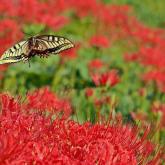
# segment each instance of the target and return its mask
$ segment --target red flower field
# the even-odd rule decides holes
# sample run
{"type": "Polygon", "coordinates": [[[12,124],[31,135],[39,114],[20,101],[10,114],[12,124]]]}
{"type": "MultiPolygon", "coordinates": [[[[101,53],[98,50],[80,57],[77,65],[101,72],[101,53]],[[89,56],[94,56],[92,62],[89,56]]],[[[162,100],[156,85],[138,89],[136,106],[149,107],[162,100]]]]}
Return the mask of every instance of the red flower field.
{"type": "MultiPolygon", "coordinates": [[[[57,98],[51,94],[51,92],[46,91],[46,96],[50,95],[52,101],[46,105],[42,104],[42,107],[36,106],[42,102],[32,99],[32,95],[28,95],[28,103],[20,103],[7,94],[0,95],[1,100],[0,133],[0,142],[1,146],[0,153],[0,164],[22,164],[26,163],[31,164],[93,164],[97,163],[100,164],[132,164],[132,165],[146,161],[150,164],[155,164],[159,162],[160,154],[157,150],[157,155],[152,156],[152,153],[155,147],[146,139],[149,129],[146,128],[144,134],[140,139],[138,136],[140,130],[136,127],[132,128],[128,125],[122,125],[121,120],[116,121],[112,124],[108,123],[96,124],[92,125],[91,123],[87,122],[83,124],[80,124],[72,120],[62,119],[57,118],[53,120],[53,115],[57,115],[59,108],[53,107],[54,103],[57,98]],[[47,109],[52,112],[46,116],[44,111],[40,111],[41,108],[47,109]],[[149,155],[152,157],[150,161],[147,160],[149,155]]],[[[68,109],[68,105],[64,105],[63,108],[65,109],[64,113],[70,114],[70,109],[68,109]]],[[[114,121],[110,117],[110,122],[114,121]]],[[[40,97],[40,93],[38,97],[40,97]]]]}
{"type": "Polygon", "coordinates": [[[152,1],[143,0],[143,3],[137,1],[121,0],[66,0],[1,0],[0,5],[0,56],[9,48],[20,41],[32,36],[44,34],[63,36],[74,42],[75,47],[69,50],[63,52],[56,56],[52,54],[47,58],[39,58],[35,57],[30,60],[30,65],[22,62],[0,65],[0,165],[32,164],[91,165],[134,165],[138,164],[153,165],[162,165],[165,161],[164,145],[165,133],[165,50],[164,7],[165,5],[163,1],[152,1]]]}

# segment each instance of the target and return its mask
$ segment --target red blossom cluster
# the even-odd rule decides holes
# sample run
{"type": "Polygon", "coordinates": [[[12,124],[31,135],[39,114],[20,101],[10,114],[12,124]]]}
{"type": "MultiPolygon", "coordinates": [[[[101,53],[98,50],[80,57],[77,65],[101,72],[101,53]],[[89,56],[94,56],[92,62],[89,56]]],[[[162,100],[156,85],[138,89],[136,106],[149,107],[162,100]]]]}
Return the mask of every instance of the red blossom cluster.
{"type": "Polygon", "coordinates": [[[68,0],[67,2],[63,0],[55,0],[57,1],[51,0],[44,1],[34,0],[20,0],[16,1],[12,0],[9,2],[2,0],[0,6],[0,11],[2,14],[2,19],[9,19],[14,21],[21,26],[27,23],[40,23],[45,25],[53,29],[58,29],[62,27],[71,21],[71,18],[64,14],[68,11],[73,11],[75,15],[81,18],[88,15],[92,15],[99,30],[97,31],[98,35],[93,36],[90,41],[92,45],[106,47],[109,45],[109,41],[106,36],[112,40],[115,38],[121,39],[122,37],[127,38],[132,38],[146,44],[153,44],[164,41],[162,38],[162,34],[164,34],[164,30],[158,29],[152,29],[145,26],[135,18],[132,14],[132,7],[125,5],[120,6],[116,5],[109,4],[111,5],[104,4],[95,0],[82,0],[78,1],[74,0],[68,0]],[[30,14],[28,13],[30,8],[30,14]]]}
{"type": "Polygon", "coordinates": [[[128,42],[131,47],[136,45],[139,50],[140,51],[133,53],[131,57],[127,55],[127,59],[134,61],[137,61],[147,67],[151,69],[149,72],[145,73],[145,78],[147,74],[147,78],[143,80],[155,80],[160,90],[164,92],[165,86],[164,87],[165,82],[163,76],[161,76],[165,74],[164,65],[165,67],[165,57],[164,53],[165,39],[164,40],[165,32],[163,29],[157,28],[151,28],[146,26],[139,21],[136,17],[132,16],[132,10],[130,6],[106,5],[99,3],[93,5],[94,7],[90,9],[92,14],[95,19],[97,28],[97,35],[93,36],[90,40],[90,45],[105,48],[109,47],[109,43],[119,40],[123,39],[128,42]],[[97,12],[92,12],[97,8],[97,12]]]}
{"type": "Polygon", "coordinates": [[[125,59],[128,61],[135,61],[141,64],[147,68],[149,68],[148,71],[143,74],[143,80],[147,82],[150,81],[155,81],[160,91],[164,92],[165,90],[165,80],[163,75],[165,74],[165,68],[164,70],[165,62],[165,53],[164,55],[165,48],[164,50],[165,45],[165,41],[164,37],[165,35],[165,31],[162,29],[154,29],[140,25],[140,22],[134,29],[135,29],[135,31],[132,36],[133,36],[134,42],[136,39],[136,45],[137,43],[139,49],[138,51],[131,54],[126,54],[125,59]]]}
{"type": "Polygon", "coordinates": [[[89,65],[89,70],[93,71],[91,70],[95,69],[100,69],[105,65],[103,61],[100,59],[94,59],[90,61],[88,67],[89,65]]]}
{"type": "Polygon", "coordinates": [[[42,2],[38,0],[20,0],[16,1],[12,0],[11,2],[7,2],[4,0],[0,5],[2,6],[0,9],[0,11],[6,16],[4,17],[8,17],[16,21],[17,22],[21,23],[21,25],[27,23],[39,23],[44,24],[51,28],[56,29],[60,28],[68,22],[68,19],[65,17],[61,15],[59,10],[54,10],[58,5],[59,4],[52,1],[54,3],[48,2],[42,2]],[[5,12],[2,11],[6,10],[5,11],[5,12]]]}
{"type": "MultiPolygon", "coordinates": [[[[147,141],[147,136],[150,129],[146,129],[142,138],[138,137],[139,132],[137,128],[133,128],[129,126],[125,126],[120,124],[93,124],[89,123],[79,124],[73,121],[59,118],[53,119],[53,114],[48,116],[33,109],[38,107],[30,106],[29,109],[24,109],[24,104],[10,96],[5,94],[0,94],[0,101],[1,108],[0,119],[0,164],[53,164],[78,165],[83,164],[92,165],[96,163],[100,165],[106,164],[135,165],[138,163],[146,162],[146,164],[156,164],[160,162],[160,154],[154,157],[152,155],[154,148],[152,144],[147,141]],[[147,157],[151,157],[149,162],[147,157]]],[[[42,108],[48,107],[44,105],[44,100],[40,100],[36,97],[42,98],[37,94],[29,95],[28,98],[33,100],[33,105],[38,104],[38,101],[42,102],[42,108]]],[[[46,97],[51,94],[47,91],[46,97]]]]}
{"type": "Polygon", "coordinates": [[[98,4],[96,0],[89,0],[91,1],[85,0],[78,0],[80,1],[74,0],[71,0],[67,1],[69,8],[72,8],[73,9],[75,14],[80,18],[82,18],[89,15],[93,15],[93,13],[96,13],[98,8],[97,9],[98,4]]]}
{"type": "MultiPolygon", "coordinates": [[[[102,165],[104,164],[133,165],[144,162],[149,165],[159,164],[160,154],[152,158],[152,153],[154,146],[145,139],[149,131],[145,132],[143,137],[138,137],[138,130],[125,125],[94,124],[88,123],[80,124],[65,119],[70,116],[72,109],[70,103],[66,100],[60,99],[47,88],[43,88],[27,95],[26,102],[22,103],[7,95],[1,93],[0,112],[0,164],[69,164],[77,165],[84,164],[90,165],[97,164],[102,165]],[[52,119],[60,113],[63,113],[63,119],[52,119]],[[148,162],[148,157],[151,157],[148,162]]],[[[156,82],[161,91],[165,92],[165,68],[165,56],[164,52],[165,42],[164,38],[165,31],[160,29],[153,29],[145,26],[134,17],[131,16],[132,10],[130,6],[107,5],[95,0],[49,0],[45,1],[37,0],[10,0],[12,1],[1,0],[0,7],[0,44],[3,45],[0,49],[1,54],[10,46],[14,43],[20,40],[23,36],[21,30],[24,25],[35,23],[40,24],[44,24],[45,26],[54,30],[58,30],[72,21],[72,19],[81,19],[87,16],[92,16],[92,22],[96,29],[97,34],[92,34],[88,40],[89,45],[101,48],[109,48],[115,41],[123,39],[131,45],[136,45],[139,50],[130,56],[127,54],[126,59],[130,61],[137,61],[150,69],[143,76],[143,80],[147,82],[152,80],[156,82]],[[68,11],[73,13],[67,13],[68,11]]],[[[89,72],[95,85],[97,86],[106,85],[111,87],[116,85],[120,79],[116,70],[99,71],[107,65],[98,58],[89,62],[89,72]]],[[[163,118],[165,117],[164,112],[165,108],[164,104],[157,106],[153,106],[153,111],[157,113],[158,111],[162,113],[162,125],[164,126],[163,118]]],[[[76,49],[71,49],[61,55],[76,58],[79,45],[76,49]]],[[[110,97],[104,97],[95,100],[95,105],[98,106],[110,102],[110,97]]],[[[146,120],[145,114],[132,113],[132,117],[137,119],[146,120]]],[[[85,90],[87,97],[93,96],[94,90],[89,88],[85,90]]],[[[0,69],[5,70],[4,65],[0,69]]]]}
{"type": "Polygon", "coordinates": [[[104,48],[106,48],[110,46],[109,39],[107,37],[103,36],[99,35],[101,36],[97,35],[95,36],[93,36],[90,41],[90,44],[93,46],[104,48]]]}
{"type": "Polygon", "coordinates": [[[165,58],[164,49],[156,46],[157,47],[142,47],[140,51],[139,52],[134,54],[130,56],[128,56],[127,54],[126,59],[132,61],[137,61],[145,66],[147,66],[149,69],[149,71],[145,73],[144,73],[142,77],[144,81],[148,82],[149,81],[155,81],[160,90],[160,91],[165,92],[165,80],[164,76],[165,72],[164,65],[165,67],[165,58]]]}
{"type": "Polygon", "coordinates": [[[107,86],[105,85],[112,87],[119,83],[120,79],[116,69],[113,69],[109,70],[108,65],[106,63],[99,59],[94,59],[90,61],[88,65],[89,74],[91,75],[91,78],[95,85],[98,86],[107,86]]]}
{"type": "Polygon", "coordinates": [[[96,86],[101,86],[101,85],[105,86],[106,85],[111,86],[111,87],[116,85],[119,81],[119,77],[116,71],[117,70],[113,70],[100,74],[93,74],[91,75],[92,79],[96,86]]]}
{"type": "Polygon", "coordinates": [[[66,100],[62,100],[57,97],[53,92],[51,92],[49,88],[42,88],[38,90],[37,90],[32,93],[29,93],[27,96],[27,102],[28,103],[24,104],[24,109],[33,109],[38,110],[42,112],[45,112],[46,109],[49,113],[62,112],[63,112],[63,117],[66,118],[70,115],[72,111],[71,104],[66,100]]]}
{"type": "Polygon", "coordinates": [[[92,88],[86,88],[85,93],[86,97],[91,97],[92,96],[94,92],[92,88]]]}
{"type": "MultiPolygon", "coordinates": [[[[132,16],[130,20],[129,12],[131,11],[129,6],[106,5],[102,3],[95,0],[87,1],[89,0],[82,0],[78,1],[74,0],[68,0],[67,2],[63,0],[55,0],[57,1],[51,0],[44,1],[36,0],[20,0],[16,1],[14,0],[8,1],[2,0],[0,4],[0,12],[2,16],[0,21],[6,27],[5,23],[2,21],[8,19],[13,21],[13,27],[15,23],[18,30],[12,33],[17,34],[22,26],[26,24],[36,23],[43,24],[46,26],[55,30],[59,29],[71,21],[72,18],[67,16],[67,11],[71,11],[77,16],[81,18],[90,15],[93,17],[97,24],[102,25],[100,33],[104,32],[111,35],[110,38],[115,38],[116,35],[119,36],[121,35],[119,31],[127,31],[124,29],[132,29],[131,25],[132,16]]],[[[98,46],[105,47],[109,46],[109,40],[102,34],[97,35],[99,36],[95,35],[91,40],[91,44],[98,46]]],[[[16,36],[15,42],[21,39],[17,36],[16,36]]],[[[12,43],[7,43],[10,45],[12,43]]],[[[4,39],[4,37],[1,38],[4,39]]],[[[5,50],[0,50],[3,51],[5,50]]]]}

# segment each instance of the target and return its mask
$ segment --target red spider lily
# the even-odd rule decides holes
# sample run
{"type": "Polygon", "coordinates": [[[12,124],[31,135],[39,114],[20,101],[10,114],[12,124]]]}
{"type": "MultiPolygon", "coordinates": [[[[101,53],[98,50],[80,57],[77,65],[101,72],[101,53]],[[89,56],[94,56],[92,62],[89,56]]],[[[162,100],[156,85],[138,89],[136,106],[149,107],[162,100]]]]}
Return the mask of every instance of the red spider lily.
{"type": "Polygon", "coordinates": [[[108,38],[104,36],[98,35],[94,36],[90,39],[90,44],[93,46],[104,48],[106,48],[110,46],[110,42],[108,38]]]}
{"type": "Polygon", "coordinates": [[[165,58],[164,51],[161,49],[157,47],[156,48],[152,47],[154,48],[143,48],[145,47],[141,48],[141,49],[139,53],[139,57],[142,64],[147,65],[152,65],[158,68],[163,68],[165,65],[165,58]]]}
{"type": "Polygon", "coordinates": [[[159,89],[163,92],[165,91],[165,87],[164,82],[165,84],[164,72],[165,60],[164,49],[163,47],[164,43],[160,42],[158,42],[156,46],[152,47],[142,47],[139,52],[135,53],[129,57],[128,56],[126,57],[127,61],[136,61],[142,64],[147,67],[150,67],[150,71],[146,72],[148,73],[143,74],[143,80],[147,82],[150,81],[155,81],[159,89]]]}
{"type": "Polygon", "coordinates": [[[20,112],[21,108],[21,106],[14,98],[10,97],[6,94],[7,95],[3,94],[0,94],[1,109],[1,113],[5,115],[6,117],[6,115],[11,113],[12,112],[20,112]]]}
{"type": "Polygon", "coordinates": [[[102,22],[106,24],[106,25],[110,25],[112,26],[116,24],[117,26],[121,26],[121,27],[125,25],[123,24],[129,21],[128,18],[128,13],[130,12],[131,8],[130,6],[126,5],[118,6],[120,5],[108,5],[100,4],[98,7],[100,10],[99,9],[97,13],[95,13],[95,14],[101,21],[102,22]]]}
{"type": "Polygon", "coordinates": [[[147,44],[147,45],[151,44],[155,45],[156,43],[160,41],[164,33],[164,31],[160,29],[153,29],[145,26],[139,22],[136,22],[136,26],[133,27],[135,27],[133,31],[132,30],[132,35],[136,38],[143,44],[147,44]]]}
{"type": "Polygon", "coordinates": [[[157,85],[162,92],[165,92],[165,79],[164,75],[165,73],[161,71],[151,71],[143,75],[143,80],[147,82],[153,80],[151,81],[155,81],[157,85]]]}
{"type": "Polygon", "coordinates": [[[100,4],[98,7],[96,14],[95,12],[95,17],[96,15],[98,21],[102,23],[101,26],[102,27],[104,28],[104,32],[107,32],[111,37],[111,41],[114,40],[128,37],[130,38],[131,33],[132,35],[132,24],[134,27],[135,18],[130,16],[129,14],[131,10],[131,7],[126,5],[118,6],[120,5],[106,5],[100,4]]]}
{"type": "Polygon", "coordinates": [[[16,5],[15,8],[15,9],[17,12],[17,16],[19,17],[20,21],[25,22],[23,23],[28,22],[36,22],[36,19],[37,21],[39,17],[43,16],[43,12],[45,11],[46,13],[46,5],[43,4],[45,3],[41,3],[37,0],[19,0],[16,5]],[[30,10],[30,15],[29,12],[29,8],[30,10]]]}
{"type": "Polygon", "coordinates": [[[87,0],[80,0],[78,1],[74,0],[70,0],[69,4],[70,8],[73,8],[75,12],[76,15],[81,18],[86,16],[90,14],[94,14],[93,13],[97,12],[97,4],[96,0],[89,0],[91,1],[87,0]]]}
{"type": "Polygon", "coordinates": [[[45,9],[44,7],[43,10],[42,10],[40,15],[37,15],[36,21],[37,20],[38,22],[36,23],[41,23],[46,25],[51,28],[57,30],[61,28],[67,24],[69,23],[69,18],[65,18],[67,17],[60,15],[58,12],[57,14],[55,9],[54,11],[54,8],[58,8],[58,3],[57,6],[51,6],[51,3],[48,3],[46,7],[45,5],[45,9]]]}
{"type": "Polygon", "coordinates": [[[48,110],[50,112],[62,112],[64,113],[63,117],[68,117],[70,114],[72,110],[71,106],[67,100],[61,100],[53,93],[47,88],[45,88],[37,90],[31,94],[29,93],[27,96],[27,100],[28,102],[25,106],[26,109],[34,109],[42,111],[48,110]]]}
{"type": "Polygon", "coordinates": [[[31,107],[28,111],[32,113],[27,113],[17,101],[7,95],[0,95],[2,107],[0,117],[0,146],[1,144],[0,153],[0,164],[26,164],[24,163],[32,164],[68,164],[66,165],[74,164],[76,165],[84,163],[90,165],[97,163],[98,164],[118,164],[127,165],[125,164],[135,165],[142,160],[147,161],[148,157],[151,157],[150,162],[160,163],[161,159],[161,155],[152,158],[152,152],[154,149],[146,139],[149,131],[147,128],[142,137],[138,137],[138,129],[123,125],[119,124],[95,124],[93,125],[89,123],[79,124],[73,121],[57,119],[53,120],[48,117],[46,117],[40,113],[33,113],[31,107]]]}
{"type": "Polygon", "coordinates": [[[139,53],[128,54],[128,53],[124,55],[124,58],[126,62],[134,61],[138,61],[139,57],[139,53]]]}
{"type": "Polygon", "coordinates": [[[61,10],[58,14],[57,12],[58,11],[53,9],[58,8],[58,2],[55,7],[54,4],[53,4],[49,2],[47,3],[41,2],[37,0],[20,0],[16,2],[12,0],[11,3],[7,2],[3,2],[2,9],[0,8],[2,11],[7,7],[8,7],[6,14],[6,15],[11,17],[17,21],[22,24],[27,23],[41,23],[47,26],[56,30],[62,27],[67,24],[69,20],[65,17],[61,15],[61,10]],[[29,12],[29,8],[30,10],[30,15],[29,12]],[[19,18],[17,19],[14,18],[19,18]],[[13,9],[15,10],[12,10],[13,9]]]}
{"type": "Polygon", "coordinates": [[[165,41],[162,37],[163,36],[163,32],[159,32],[159,34],[158,31],[154,32],[150,31],[152,32],[145,32],[147,33],[146,36],[147,38],[143,40],[143,47],[141,47],[139,51],[135,53],[130,56],[126,56],[126,60],[132,61],[136,61],[142,64],[146,67],[148,67],[151,69],[148,72],[143,74],[143,80],[147,82],[152,81],[156,82],[156,83],[158,87],[161,92],[165,92],[165,84],[164,86],[165,81],[164,74],[165,58],[164,51],[165,41]],[[148,37],[151,37],[150,40],[148,37]],[[155,39],[151,38],[154,37],[155,39]],[[155,34],[157,34],[158,32],[158,35],[155,34]],[[162,36],[161,35],[162,33],[162,36]],[[148,35],[150,36],[147,36],[148,35]]]}
{"type": "Polygon", "coordinates": [[[92,96],[94,92],[92,88],[87,88],[85,91],[86,98],[87,97],[91,97],[92,96]]]}
{"type": "Polygon", "coordinates": [[[14,7],[13,6],[14,4],[11,0],[10,2],[5,0],[1,0],[0,6],[0,10],[1,16],[5,16],[3,17],[10,16],[15,16],[16,15],[16,11],[14,7]]]}
{"type": "Polygon", "coordinates": [[[100,59],[94,59],[90,61],[88,65],[89,66],[89,70],[98,69],[102,68],[104,65],[103,61],[100,59]]]}
{"type": "Polygon", "coordinates": [[[39,23],[40,23],[44,24],[53,29],[57,30],[61,28],[65,25],[69,23],[69,19],[63,16],[54,16],[52,19],[52,15],[48,14],[46,15],[45,13],[45,15],[39,18],[39,23]]]}
{"type": "MultiPolygon", "coordinates": [[[[3,0],[3,1],[0,7],[0,11],[4,11],[5,15],[12,17],[13,19],[18,18],[17,20],[19,23],[40,23],[44,24],[49,27],[57,30],[65,25],[69,22],[69,19],[63,15],[64,12],[68,10],[73,10],[77,16],[82,17],[86,16],[90,14],[102,22],[106,25],[110,24],[111,30],[112,32],[113,30],[111,29],[116,29],[116,27],[119,27],[124,31],[130,31],[131,28],[132,30],[132,24],[130,25],[129,20],[128,15],[130,8],[129,6],[118,6],[112,5],[108,6],[98,2],[95,0],[87,1],[89,0],[82,0],[78,1],[74,0],[69,0],[66,2],[63,0],[59,0],[55,1],[49,0],[47,2],[36,0],[21,0],[17,1],[11,0],[11,2],[7,2],[3,0]],[[29,12],[29,8],[30,10],[30,15],[29,12]]],[[[108,42],[102,39],[101,43],[105,45],[108,42]]],[[[108,30],[107,31],[109,32],[109,28],[107,28],[108,30]]],[[[117,29],[118,32],[118,28],[117,29]]]]}
{"type": "Polygon", "coordinates": [[[115,86],[119,81],[119,77],[116,71],[117,70],[112,70],[110,71],[105,73],[99,74],[93,74],[91,75],[92,79],[96,86],[105,85],[115,86]]]}
{"type": "Polygon", "coordinates": [[[61,12],[69,10],[71,7],[70,2],[71,4],[71,0],[66,1],[64,0],[55,0],[57,1],[52,0],[48,0],[46,4],[49,6],[49,10],[51,10],[51,12],[61,13],[61,12]],[[56,9],[56,10],[53,9],[57,8],[56,9]]]}

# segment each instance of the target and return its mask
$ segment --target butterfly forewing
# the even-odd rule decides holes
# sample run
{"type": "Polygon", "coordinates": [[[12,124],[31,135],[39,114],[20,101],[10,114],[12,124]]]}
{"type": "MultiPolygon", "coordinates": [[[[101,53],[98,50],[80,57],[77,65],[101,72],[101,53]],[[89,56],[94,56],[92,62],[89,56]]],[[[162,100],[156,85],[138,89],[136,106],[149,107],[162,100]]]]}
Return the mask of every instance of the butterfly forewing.
{"type": "MultiPolygon", "coordinates": [[[[40,45],[41,50],[47,53],[52,53],[56,54],[64,50],[74,47],[73,43],[67,39],[63,37],[48,35],[44,35],[36,37],[36,41],[37,40],[39,44],[37,45],[40,45]]],[[[39,47],[38,48],[39,50],[39,47]]]]}
{"type": "Polygon", "coordinates": [[[23,60],[28,53],[28,42],[26,41],[22,41],[18,43],[13,46],[6,51],[4,53],[1,57],[0,60],[0,64],[9,63],[17,62],[23,60]]]}

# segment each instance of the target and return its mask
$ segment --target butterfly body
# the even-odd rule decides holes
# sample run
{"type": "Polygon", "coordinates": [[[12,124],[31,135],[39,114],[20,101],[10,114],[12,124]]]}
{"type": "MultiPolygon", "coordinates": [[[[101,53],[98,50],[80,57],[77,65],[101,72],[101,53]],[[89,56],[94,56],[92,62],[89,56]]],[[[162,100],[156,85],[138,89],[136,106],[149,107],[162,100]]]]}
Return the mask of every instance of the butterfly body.
{"type": "Polygon", "coordinates": [[[48,57],[50,53],[55,54],[57,54],[67,49],[74,47],[73,43],[69,40],[63,37],[50,35],[39,35],[41,36],[37,36],[31,37],[25,41],[22,41],[16,44],[12,47],[7,50],[1,57],[0,60],[0,64],[11,63],[13,63],[21,61],[26,61],[35,56],[46,57],[48,57]]]}

